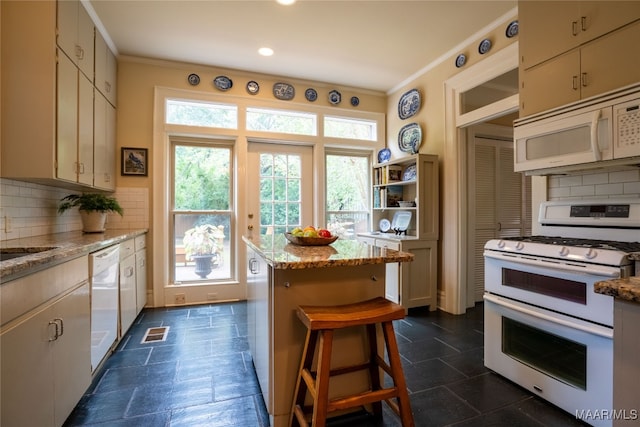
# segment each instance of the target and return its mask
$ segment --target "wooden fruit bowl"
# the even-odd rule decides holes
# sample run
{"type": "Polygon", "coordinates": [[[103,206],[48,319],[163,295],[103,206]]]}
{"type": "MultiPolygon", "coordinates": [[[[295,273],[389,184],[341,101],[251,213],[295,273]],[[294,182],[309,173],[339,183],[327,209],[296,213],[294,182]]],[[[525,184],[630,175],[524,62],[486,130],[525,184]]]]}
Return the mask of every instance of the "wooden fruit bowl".
{"type": "Polygon", "coordinates": [[[329,238],[315,237],[303,237],[295,236],[288,232],[284,235],[288,241],[294,244],[302,246],[321,246],[328,245],[334,242],[338,239],[337,234],[329,238]]]}

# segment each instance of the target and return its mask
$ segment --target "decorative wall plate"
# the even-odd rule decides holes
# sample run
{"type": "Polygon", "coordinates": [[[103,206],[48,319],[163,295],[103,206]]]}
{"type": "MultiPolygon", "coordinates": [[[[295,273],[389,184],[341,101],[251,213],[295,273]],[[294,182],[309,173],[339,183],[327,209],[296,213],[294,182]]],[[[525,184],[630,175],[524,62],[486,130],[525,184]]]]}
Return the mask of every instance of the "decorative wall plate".
{"type": "Polygon", "coordinates": [[[409,226],[412,216],[412,211],[399,211],[394,213],[391,224],[391,229],[397,232],[400,231],[406,231],[409,226]]]}
{"type": "Polygon", "coordinates": [[[259,84],[255,81],[249,81],[246,86],[247,92],[253,95],[257,94],[259,91],[259,84]]]}
{"type": "Polygon", "coordinates": [[[385,149],[381,149],[378,153],[378,163],[383,163],[389,161],[391,156],[391,151],[387,148],[383,148],[385,149]]]}
{"type": "Polygon", "coordinates": [[[389,231],[390,227],[391,229],[391,224],[389,220],[385,218],[384,218],[379,221],[379,227],[380,231],[385,232],[389,231]]]}
{"type": "Polygon", "coordinates": [[[317,99],[318,95],[316,90],[312,88],[308,88],[305,92],[305,97],[308,101],[313,102],[315,102],[317,99]]]}
{"type": "Polygon", "coordinates": [[[403,120],[413,116],[417,113],[420,108],[421,104],[421,95],[417,89],[411,89],[400,97],[398,105],[398,112],[399,118],[403,120]]]}
{"type": "Polygon", "coordinates": [[[413,154],[417,154],[422,138],[422,133],[420,125],[417,123],[411,123],[402,127],[399,133],[398,138],[398,144],[401,151],[406,152],[413,154]]]}
{"type": "Polygon", "coordinates": [[[479,45],[478,50],[480,54],[484,54],[488,52],[491,48],[492,44],[490,40],[489,39],[485,39],[481,41],[479,45]]]}
{"type": "Polygon", "coordinates": [[[459,68],[465,65],[467,59],[465,54],[459,54],[456,58],[455,62],[455,66],[458,68],[459,68]]]}
{"type": "Polygon", "coordinates": [[[282,100],[290,100],[294,98],[295,94],[295,89],[291,84],[285,83],[279,82],[281,83],[275,83],[273,87],[273,93],[276,98],[282,100]]]}
{"type": "Polygon", "coordinates": [[[330,103],[334,105],[336,105],[340,103],[341,101],[341,96],[340,92],[336,90],[333,90],[329,92],[328,98],[330,103]]]}
{"type": "Polygon", "coordinates": [[[225,91],[231,88],[233,84],[231,79],[225,76],[217,76],[213,81],[214,86],[218,89],[222,91],[225,91]]]}
{"type": "Polygon", "coordinates": [[[351,105],[355,107],[359,105],[359,98],[355,96],[352,96],[350,100],[351,105]]]}
{"type": "Polygon", "coordinates": [[[193,73],[188,75],[188,81],[191,85],[195,86],[199,84],[200,82],[200,78],[198,74],[193,73]]]}
{"type": "Polygon", "coordinates": [[[507,38],[511,38],[517,35],[519,30],[519,24],[518,20],[514,20],[516,21],[513,21],[507,26],[506,31],[506,36],[507,38]]]}
{"type": "Polygon", "coordinates": [[[417,176],[417,171],[416,166],[417,165],[413,164],[405,168],[403,172],[402,179],[404,181],[415,181],[417,176]]]}

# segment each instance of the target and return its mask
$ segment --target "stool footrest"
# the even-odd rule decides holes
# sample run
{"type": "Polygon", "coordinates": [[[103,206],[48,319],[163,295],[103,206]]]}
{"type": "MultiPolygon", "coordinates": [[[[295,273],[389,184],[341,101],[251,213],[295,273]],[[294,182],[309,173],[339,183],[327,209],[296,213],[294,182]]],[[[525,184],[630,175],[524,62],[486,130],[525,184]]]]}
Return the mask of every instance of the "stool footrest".
{"type": "Polygon", "coordinates": [[[372,403],[390,399],[399,395],[396,387],[392,388],[390,388],[372,391],[368,391],[342,398],[338,398],[330,400],[327,409],[328,413],[340,410],[348,409],[369,404],[372,403]]]}

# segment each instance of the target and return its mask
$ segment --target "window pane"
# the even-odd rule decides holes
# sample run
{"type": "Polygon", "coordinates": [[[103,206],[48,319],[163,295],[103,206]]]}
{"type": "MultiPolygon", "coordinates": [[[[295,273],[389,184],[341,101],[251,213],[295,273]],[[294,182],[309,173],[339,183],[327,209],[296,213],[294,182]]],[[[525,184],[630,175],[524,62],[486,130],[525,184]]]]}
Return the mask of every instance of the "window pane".
{"type": "Polygon", "coordinates": [[[368,156],[332,154],[327,154],[326,159],[326,208],[327,228],[334,233],[344,238],[355,238],[356,232],[366,232],[369,228],[370,161],[368,156]]]}
{"type": "Polygon", "coordinates": [[[511,96],[517,94],[519,89],[518,80],[518,69],[516,68],[508,72],[489,81],[471,89],[465,92],[460,95],[461,103],[461,114],[467,113],[511,96]]]}
{"type": "Polygon", "coordinates": [[[237,129],[237,107],[234,105],[218,104],[202,102],[176,100],[168,99],[166,103],[166,123],[171,124],[212,127],[237,129]]]}
{"type": "Polygon", "coordinates": [[[286,133],[313,136],[317,135],[317,117],[315,114],[283,110],[251,108],[247,108],[246,126],[248,130],[286,133]]]}
{"type": "Polygon", "coordinates": [[[205,215],[201,214],[176,214],[174,218],[175,224],[174,234],[175,238],[175,283],[182,283],[204,281],[227,280],[231,278],[230,219],[230,213],[205,215]]]}
{"type": "Polygon", "coordinates": [[[207,147],[177,145],[174,151],[174,174],[175,180],[174,184],[175,210],[229,210],[231,193],[230,183],[231,173],[230,165],[231,159],[231,150],[227,148],[207,147]]]}
{"type": "Polygon", "coordinates": [[[377,122],[366,120],[360,120],[343,117],[336,117],[326,116],[324,119],[324,136],[331,137],[372,141],[377,141],[377,122]]]}

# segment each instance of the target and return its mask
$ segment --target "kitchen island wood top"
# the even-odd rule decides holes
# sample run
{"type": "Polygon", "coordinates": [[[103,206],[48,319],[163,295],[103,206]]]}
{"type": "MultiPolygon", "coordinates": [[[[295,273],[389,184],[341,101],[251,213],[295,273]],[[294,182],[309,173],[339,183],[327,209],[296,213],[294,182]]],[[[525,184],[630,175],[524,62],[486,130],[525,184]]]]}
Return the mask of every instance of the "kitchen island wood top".
{"type": "Polygon", "coordinates": [[[244,236],[243,241],[263,257],[270,266],[279,270],[318,268],[348,266],[359,266],[363,265],[413,261],[414,255],[410,253],[398,251],[387,248],[381,248],[365,244],[355,240],[338,239],[334,243],[324,246],[301,246],[289,243],[283,235],[270,235],[254,239],[244,236]]]}
{"type": "Polygon", "coordinates": [[[640,276],[630,276],[632,277],[613,279],[596,282],[594,285],[594,291],[600,294],[609,295],[624,300],[632,302],[640,303],[640,276]]]}

